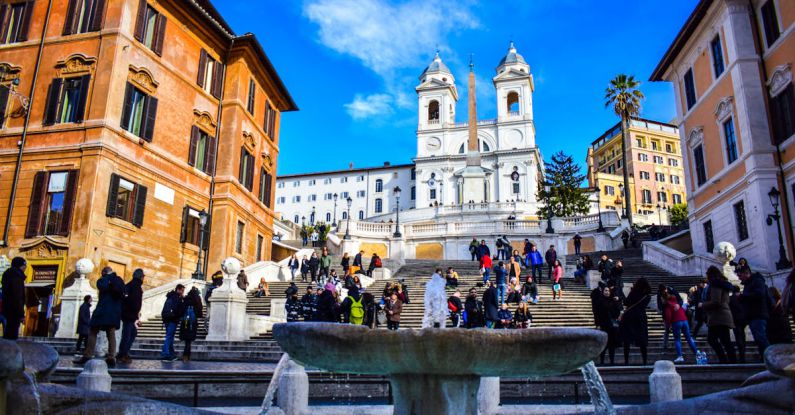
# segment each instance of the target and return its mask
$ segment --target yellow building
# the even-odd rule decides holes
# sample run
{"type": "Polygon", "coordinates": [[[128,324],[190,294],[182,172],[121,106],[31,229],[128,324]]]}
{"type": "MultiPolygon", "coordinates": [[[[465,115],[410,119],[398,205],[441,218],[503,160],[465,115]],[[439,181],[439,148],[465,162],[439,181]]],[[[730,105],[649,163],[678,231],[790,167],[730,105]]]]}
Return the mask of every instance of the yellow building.
{"type": "MultiPolygon", "coordinates": [[[[686,203],[686,193],[682,157],[680,149],[678,128],[673,125],[634,117],[630,122],[629,141],[626,145],[631,199],[630,209],[634,215],[649,215],[658,213],[658,208],[668,208],[676,204],[686,203]]],[[[619,122],[593,142],[588,151],[587,159],[589,187],[601,187],[600,202],[602,209],[617,210],[621,212],[623,201],[623,164],[621,150],[621,130],[619,122]]]]}

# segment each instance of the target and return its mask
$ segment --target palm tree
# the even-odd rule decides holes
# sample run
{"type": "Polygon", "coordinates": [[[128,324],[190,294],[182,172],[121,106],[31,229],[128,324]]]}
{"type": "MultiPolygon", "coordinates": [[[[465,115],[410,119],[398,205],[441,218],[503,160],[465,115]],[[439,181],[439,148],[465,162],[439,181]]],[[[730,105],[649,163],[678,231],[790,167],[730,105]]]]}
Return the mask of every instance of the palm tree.
{"type": "Polygon", "coordinates": [[[644,99],[644,95],[638,88],[641,82],[636,80],[633,75],[619,74],[611,80],[609,85],[606,89],[605,98],[605,108],[612,106],[615,113],[621,118],[622,140],[621,144],[624,188],[625,208],[623,216],[627,218],[631,227],[632,221],[631,200],[627,162],[627,154],[626,147],[629,140],[629,123],[631,118],[639,115],[641,106],[640,101],[644,99]]]}

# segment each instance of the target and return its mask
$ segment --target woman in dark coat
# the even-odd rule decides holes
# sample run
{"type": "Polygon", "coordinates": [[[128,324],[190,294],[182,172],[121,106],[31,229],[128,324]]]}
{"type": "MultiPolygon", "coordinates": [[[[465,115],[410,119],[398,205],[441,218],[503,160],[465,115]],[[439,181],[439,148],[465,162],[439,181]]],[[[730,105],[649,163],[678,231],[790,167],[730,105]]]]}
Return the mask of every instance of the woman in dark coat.
{"type": "Polygon", "coordinates": [[[196,340],[197,334],[198,319],[203,317],[203,311],[201,297],[198,289],[194,286],[183,300],[185,313],[180,322],[180,331],[179,335],[181,340],[185,342],[185,347],[183,353],[183,361],[189,361],[191,357],[191,343],[196,340]]]}
{"type": "Polygon", "coordinates": [[[24,272],[26,268],[27,264],[25,259],[21,257],[16,257],[12,259],[11,266],[2,274],[3,298],[2,311],[5,318],[5,323],[3,326],[3,338],[9,340],[16,340],[18,336],[20,324],[25,314],[25,284],[26,276],[24,272]]]}
{"type": "Polygon", "coordinates": [[[639,278],[633,286],[628,296],[623,301],[625,308],[623,313],[620,317],[619,330],[623,343],[623,349],[625,366],[629,364],[629,360],[630,344],[634,344],[639,347],[642,355],[643,365],[647,365],[648,327],[646,309],[650,302],[651,298],[651,289],[648,282],[645,278],[639,278]]]}
{"type": "Polygon", "coordinates": [[[609,360],[611,365],[614,364],[615,352],[619,342],[618,319],[622,309],[621,300],[610,287],[603,287],[601,294],[594,299],[594,317],[597,327],[608,335],[608,342],[605,348],[601,353],[600,358],[600,364],[604,364],[605,358],[605,353],[609,351],[609,360]]]}
{"type": "Polygon", "coordinates": [[[733,290],[732,285],[717,267],[712,266],[708,268],[706,275],[708,282],[706,297],[703,307],[707,315],[708,337],[708,343],[712,347],[721,363],[737,363],[737,359],[731,339],[730,333],[734,326],[734,322],[729,304],[730,294],[733,290]]]}
{"type": "Polygon", "coordinates": [[[494,328],[497,321],[499,321],[499,307],[496,288],[492,284],[485,291],[483,295],[483,305],[485,316],[486,324],[488,328],[494,328]]]}
{"type": "Polygon", "coordinates": [[[314,321],[323,322],[339,322],[339,313],[337,307],[336,301],[333,294],[334,286],[330,284],[326,284],[325,289],[322,294],[318,297],[316,313],[314,321]]]}

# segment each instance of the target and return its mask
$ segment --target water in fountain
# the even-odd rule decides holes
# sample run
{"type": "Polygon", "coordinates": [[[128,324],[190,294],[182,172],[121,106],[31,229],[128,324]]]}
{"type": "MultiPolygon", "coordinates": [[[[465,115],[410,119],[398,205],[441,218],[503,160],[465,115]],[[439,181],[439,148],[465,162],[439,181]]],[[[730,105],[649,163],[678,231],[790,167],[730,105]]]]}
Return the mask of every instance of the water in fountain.
{"type": "Polygon", "coordinates": [[[272,405],[275,394],[278,387],[278,383],[284,368],[290,359],[288,354],[284,353],[276,366],[262,402],[260,415],[268,415],[271,410],[272,405]]]}
{"type": "Polygon", "coordinates": [[[29,382],[32,391],[32,395],[36,403],[35,414],[41,415],[41,401],[37,382],[35,378],[35,374],[30,371],[26,369],[23,373],[24,378],[29,382]]]}
{"type": "Polygon", "coordinates": [[[581,368],[582,373],[593,405],[595,414],[604,415],[615,415],[615,410],[609,397],[601,377],[593,361],[590,361],[581,368]]]}

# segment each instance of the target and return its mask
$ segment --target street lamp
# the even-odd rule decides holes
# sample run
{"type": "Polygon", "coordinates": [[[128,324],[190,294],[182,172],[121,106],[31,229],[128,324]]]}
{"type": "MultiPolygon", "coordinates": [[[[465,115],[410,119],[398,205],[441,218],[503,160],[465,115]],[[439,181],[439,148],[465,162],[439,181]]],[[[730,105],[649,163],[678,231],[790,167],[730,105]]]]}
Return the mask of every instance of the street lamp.
{"type": "Polygon", "coordinates": [[[346,199],[347,207],[347,221],[346,232],[344,236],[345,241],[346,240],[350,240],[351,238],[349,231],[350,227],[350,218],[351,216],[350,211],[352,204],[353,200],[350,196],[346,199]]]}
{"type": "MultiPolygon", "coordinates": [[[[626,219],[628,214],[627,212],[628,206],[627,208],[626,203],[624,203],[622,207],[622,212],[621,217],[622,219],[626,219]]],[[[624,191],[624,187],[623,183],[618,185],[622,199],[625,199],[624,191]]]]}
{"type": "Polygon", "coordinates": [[[339,194],[335,193],[333,195],[334,206],[333,213],[333,225],[336,229],[337,226],[336,217],[336,211],[337,205],[338,195],[339,194]]]}
{"type": "Polygon", "coordinates": [[[198,218],[200,227],[199,232],[199,250],[197,258],[196,271],[192,274],[192,278],[198,280],[205,280],[204,272],[203,274],[202,269],[202,256],[204,249],[204,240],[205,230],[209,215],[202,209],[198,214],[198,218]]]}
{"type": "Polygon", "coordinates": [[[597,195],[597,199],[598,221],[598,227],[597,232],[605,232],[605,229],[603,225],[601,214],[601,190],[599,186],[596,186],[595,191],[596,189],[597,195]]]}
{"type": "Polygon", "coordinates": [[[547,224],[546,233],[551,234],[555,232],[552,226],[551,219],[552,215],[551,196],[551,186],[545,185],[544,187],[546,195],[547,215],[547,224]]]}
{"type": "Polygon", "coordinates": [[[779,247],[779,260],[776,264],[776,269],[779,270],[785,269],[790,267],[791,263],[786,256],[786,250],[784,246],[780,222],[781,217],[779,211],[780,193],[774,186],[768,194],[772,205],[774,209],[774,214],[768,215],[766,222],[770,227],[775,219],[778,233],[779,247]]]}
{"type": "Polygon", "coordinates": [[[396,217],[395,230],[393,234],[393,237],[398,238],[402,237],[402,235],[399,230],[399,203],[401,190],[399,186],[396,186],[393,190],[396,202],[396,217]]]}

